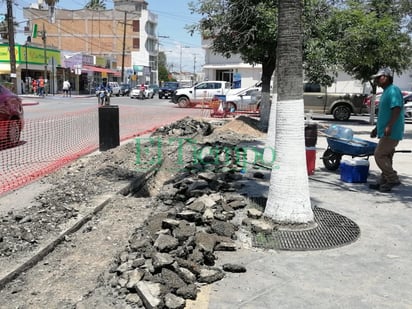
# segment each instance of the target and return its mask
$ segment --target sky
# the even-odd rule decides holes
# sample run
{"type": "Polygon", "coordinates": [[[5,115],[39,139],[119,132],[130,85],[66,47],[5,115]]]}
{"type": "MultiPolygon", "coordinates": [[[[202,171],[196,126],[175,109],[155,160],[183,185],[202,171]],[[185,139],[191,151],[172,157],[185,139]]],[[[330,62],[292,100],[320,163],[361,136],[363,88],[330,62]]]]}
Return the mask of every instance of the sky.
{"type": "MultiPolygon", "coordinates": [[[[158,16],[158,22],[157,35],[169,37],[165,38],[160,37],[160,50],[165,52],[169,64],[173,65],[173,70],[178,71],[181,65],[183,71],[193,72],[195,66],[197,72],[201,70],[201,67],[204,63],[204,52],[201,47],[201,39],[199,34],[190,35],[185,28],[186,25],[193,24],[199,20],[198,16],[191,14],[188,8],[188,3],[192,0],[147,0],[149,12],[150,11],[158,16]]],[[[23,7],[29,7],[31,3],[36,3],[38,0],[14,0],[13,13],[17,22],[22,22],[21,25],[24,26],[23,7]]],[[[87,0],[60,0],[56,3],[56,7],[62,9],[82,9],[89,1],[87,0]]],[[[20,30],[16,35],[16,43],[25,44],[26,37],[20,30]]],[[[0,0],[0,14],[6,11],[6,0],[0,0]]],[[[109,9],[113,8],[113,1],[105,0],[106,8],[109,9]]]]}

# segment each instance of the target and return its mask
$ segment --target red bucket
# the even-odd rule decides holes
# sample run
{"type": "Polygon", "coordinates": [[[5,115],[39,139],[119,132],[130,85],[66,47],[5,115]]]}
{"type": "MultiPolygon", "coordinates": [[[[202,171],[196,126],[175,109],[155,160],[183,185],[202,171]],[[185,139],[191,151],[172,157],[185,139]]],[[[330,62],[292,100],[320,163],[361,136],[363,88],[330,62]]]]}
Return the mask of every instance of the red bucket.
{"type": "Polygon", "coordinates": [[[316,153],[316,148],[314,147],[306,147],[306,161],[307,171],[308,175],[313,175],[315,171],[316,153]]]}

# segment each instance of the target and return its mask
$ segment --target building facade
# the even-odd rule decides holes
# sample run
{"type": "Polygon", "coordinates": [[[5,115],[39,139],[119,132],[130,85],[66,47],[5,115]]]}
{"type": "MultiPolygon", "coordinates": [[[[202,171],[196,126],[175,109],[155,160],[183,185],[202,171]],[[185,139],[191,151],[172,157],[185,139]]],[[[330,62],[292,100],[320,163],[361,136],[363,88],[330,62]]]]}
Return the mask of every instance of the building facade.
{"type": "Polygon", "coordinates": [[[251,87],[261,80],[262,71],[262,67],[260,64],[252,65],[244,63],[240,56],[241,55],[233,55],[229,58],[224,57],[220,54],[215,53],[210,49],[211,44],[210,40],[202,39],[202,47],[205,51],[205,63],[203,67],[204,79],[207,80],[221,80],[230,82],[235,88],[242,88],[251,87]]]}
{"type": "Polygon", "coordinates": [[[120,72],[109,77],[119,82],[144,83],[155,83],[157,79],[157,38],[155,34],[157,25],[157,16],[147,11],[147,2],[143,0],[113,0],[114,8],[110,10],[96,10],[86,9],[76,10],[56,9],[53,16],[50,16],[49,8],[40,5],[23,9],[24,17],[29,20],[28,29],[37,28],[37,37],[32,36],[31,43],[37,46],[42,45],[70,53],[80,53],[84,55],[92,55],[96,61],[92,65],[86,64],[86,70],[81,63],[76,64],[76,68],[68,69],[80,69],[87,72],[101,73],[103,68],[120,72]],[[97,61],[97,59],[106,59],[106,61],[97,61]]]}

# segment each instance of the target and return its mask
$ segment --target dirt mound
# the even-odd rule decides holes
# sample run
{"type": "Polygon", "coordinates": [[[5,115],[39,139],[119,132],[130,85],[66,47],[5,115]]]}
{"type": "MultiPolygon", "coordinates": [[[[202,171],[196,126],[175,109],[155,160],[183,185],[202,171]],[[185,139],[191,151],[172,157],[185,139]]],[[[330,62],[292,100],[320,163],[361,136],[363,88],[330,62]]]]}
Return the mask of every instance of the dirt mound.
{"type": "Polygon", "coordinates": [[[230,130],[243,135],[248,135],[256,137],[263,137],[266,133],[261,131],[259,127],[259,121],[256,119],[250,117],[244,116],[238,116],[233,120],[220,127],[215,129],[215,130],[219,131],[223,131],[230,130]]]}

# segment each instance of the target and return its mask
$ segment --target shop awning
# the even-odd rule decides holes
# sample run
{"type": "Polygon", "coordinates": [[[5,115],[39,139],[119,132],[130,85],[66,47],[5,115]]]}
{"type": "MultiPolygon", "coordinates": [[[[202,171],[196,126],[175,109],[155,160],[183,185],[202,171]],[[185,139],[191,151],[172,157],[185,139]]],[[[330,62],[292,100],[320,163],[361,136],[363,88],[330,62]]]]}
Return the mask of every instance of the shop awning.
{"type": "Polygon", "coordinates": [[[93,66],[83,65],[82,68],[83,71],[87,71],[98,72],[112,74],[116,74],[119,72],[110,69],[98,67],[93,66]]]}

